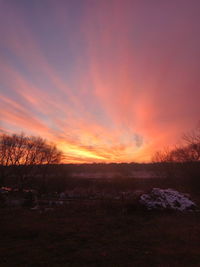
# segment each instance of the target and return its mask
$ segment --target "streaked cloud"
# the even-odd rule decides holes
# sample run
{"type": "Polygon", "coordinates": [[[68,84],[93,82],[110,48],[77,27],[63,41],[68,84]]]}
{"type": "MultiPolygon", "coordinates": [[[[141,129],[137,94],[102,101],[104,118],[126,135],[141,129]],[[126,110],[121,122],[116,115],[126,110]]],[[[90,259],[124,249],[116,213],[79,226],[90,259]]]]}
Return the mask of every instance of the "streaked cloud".
{"type": "Polygon", "coordinates": [[[85,162],[102,162],[149,161],[153,152],[161,147],[175,144],[183,132],[193,128],[197,124],[200,114],[199,103],[200,91],[199,84],[200,55],[199,50],[200,44],[199,13],[200,5],[198,1],[175,0],[166,2],[154,1],[90,1],[47,1],[37,2],[6,0],[0,2],[0,59],[0,131],[15,132],[24,132],[28,134],[39,135],[57,144],[65,153],[65,161],[78,163],[85,162]]]}

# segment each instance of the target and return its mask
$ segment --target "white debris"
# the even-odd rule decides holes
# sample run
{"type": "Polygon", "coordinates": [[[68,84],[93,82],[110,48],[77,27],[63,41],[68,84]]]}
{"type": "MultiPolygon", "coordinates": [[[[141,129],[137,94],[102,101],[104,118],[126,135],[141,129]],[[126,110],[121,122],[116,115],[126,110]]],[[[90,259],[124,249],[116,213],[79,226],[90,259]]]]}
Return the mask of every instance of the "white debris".
{"type": "Polygon", "coordinates": [[[189,211],[197,209],[197,208],[196,204],[185,195],[175,190],[171,189],[167,189],[153,188],[151,192],[149,194],[145,194],[141,195],[140,199],[140,203],[145,206],[148,210],[155,210],[153,209],[159,210],[168,209],[172,210],[185,211],[189,211]]]}

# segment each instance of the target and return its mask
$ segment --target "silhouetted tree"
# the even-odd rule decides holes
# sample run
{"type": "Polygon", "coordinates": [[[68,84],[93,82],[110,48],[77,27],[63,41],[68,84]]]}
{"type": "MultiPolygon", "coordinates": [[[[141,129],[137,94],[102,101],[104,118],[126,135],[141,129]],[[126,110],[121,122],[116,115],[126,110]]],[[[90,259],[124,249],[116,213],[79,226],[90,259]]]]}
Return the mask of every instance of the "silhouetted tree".
{"type": "Polygon", "coordinates": [[[200,173],[200,126],[193,131],[187,133],[183,135],[182,140],[182,144],[171,149],[166,149],[156,152],[153,157],[151,161],[158,163],[156,170],[158,170],[160,176],[175,178],[176,177],[181,177],[185,179],[187,186],[191,186],[192,189],[199,188],[200,186],[200,179],[199,181],[200,173]]]}
{"type": "Polygon", "coordinates": [[[183,144],[172,149],[166,149],[159,151],[155,152],[155,153],[152,158],[153,163],[154,162],[195,162],[200,161],[200,127],[199,127],[195,129],[195,130],[185,134],[182,136],[183,144]]]}
{"type": "Polygon", "coordinates": [[[46,175],[48,166],[52,164],[56,164],[60,162],[62,158],[62,152],[57,149],[55,145],[47,143],[48,142],[39,137],[29,137],[22,134],[15,134],[11,135],[3,134],[0,137],[0,162],[1,180],[1,184],[4,184],[6,176],[11,175],[11,174],[18,178],[18,185],[22,188],[27,177],[34,174],[38,170],[38,166],[44,166],[39,170],[42,171],[43,180],[46,175]]]}

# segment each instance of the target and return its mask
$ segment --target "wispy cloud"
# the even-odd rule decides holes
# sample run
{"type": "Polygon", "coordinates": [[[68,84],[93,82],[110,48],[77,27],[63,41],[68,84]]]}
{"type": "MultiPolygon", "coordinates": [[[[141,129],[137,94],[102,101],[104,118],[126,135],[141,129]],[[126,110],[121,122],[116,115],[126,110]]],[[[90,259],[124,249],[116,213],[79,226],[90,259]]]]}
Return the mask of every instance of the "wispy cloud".
{"type": "Polygon", "coordinates": [[[28,134],[39,135],[57,144],[65,153],[65,162],[101,162],[146,161],[150,159],[153,152],[163,146],[175,144],[183,131],[193,128],[199,119],[199,100],[200,94],[199,81],[200,53],[199,55],[200,36],[198,27],[199,17],[197,10],[200,6],[198,2],[177,1],[178,8],[172,3],[151,3],[147,1],[94,1],[44,1],[42,5],[25,2],[18,4],[11,1],[2,1],[0,5],[0,33],[1,37],[0,52],[0,131],[17,132],[23,131],[28,134]]]}

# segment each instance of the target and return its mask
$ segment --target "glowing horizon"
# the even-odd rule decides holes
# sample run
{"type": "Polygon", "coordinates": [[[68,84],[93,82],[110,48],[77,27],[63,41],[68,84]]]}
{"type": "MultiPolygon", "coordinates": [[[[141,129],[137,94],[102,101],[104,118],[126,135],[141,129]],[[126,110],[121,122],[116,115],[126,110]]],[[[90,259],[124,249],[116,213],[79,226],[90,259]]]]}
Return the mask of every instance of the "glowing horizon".
{"type": "Polygon", "coordinates": [[[1,0],[0,5],[0,32],[1,36],[0,47],[0,131],[40,136],[56,144],[65,154],[65,162],[69,163],[112,162],[145,162],[150,160],[153,153],[163,147],[176,144],[181,138],[182,133],[194,128],[198,123],[200,116],[199,100],[200,96],[199,70],[200,66],[200,32],[199,1],[178,0],[163,2],[157,1],[107,0],[97,1],[88,0],[66,1],[31,1],[1,0]]]}

